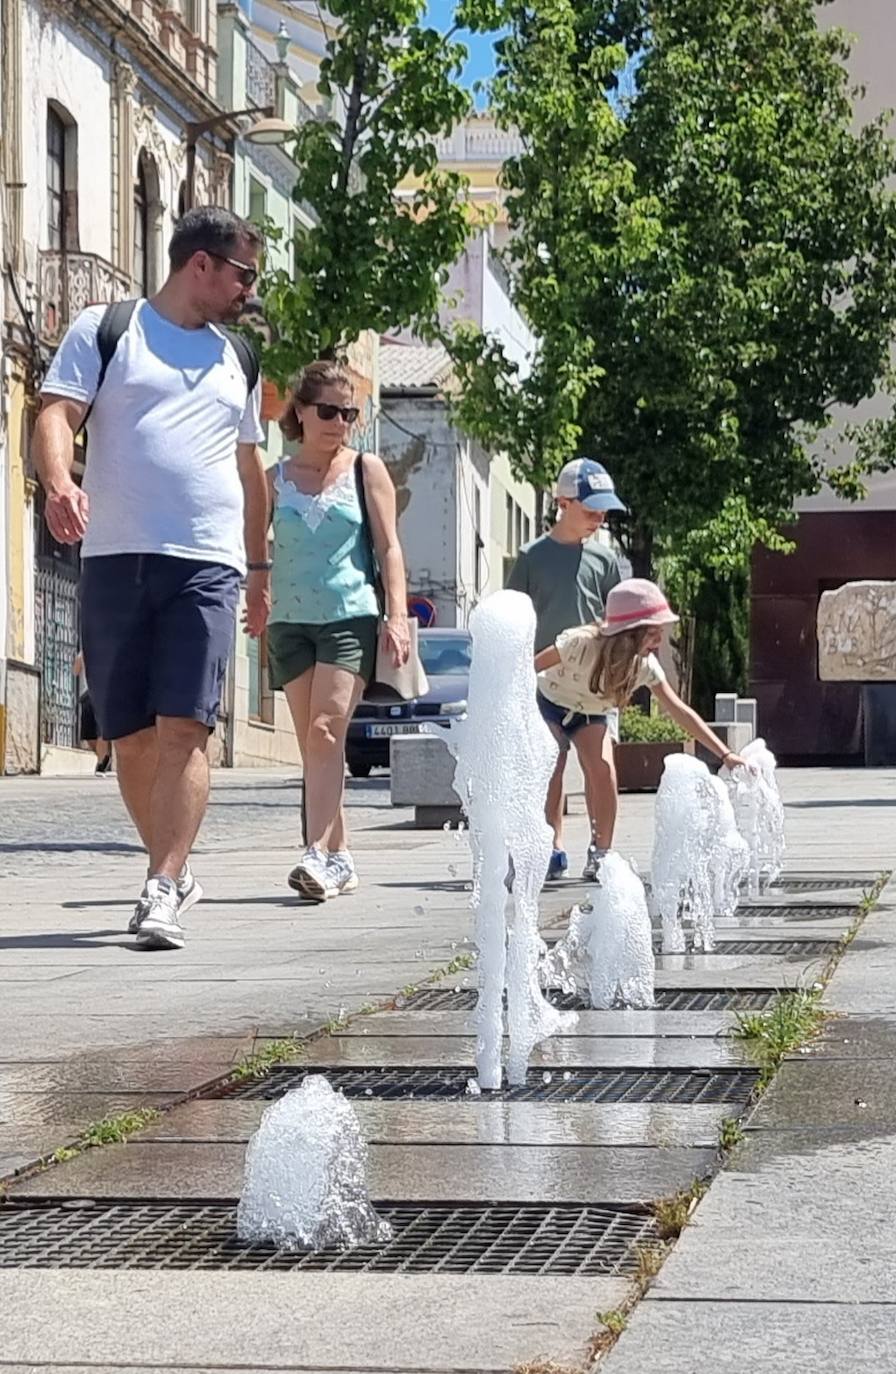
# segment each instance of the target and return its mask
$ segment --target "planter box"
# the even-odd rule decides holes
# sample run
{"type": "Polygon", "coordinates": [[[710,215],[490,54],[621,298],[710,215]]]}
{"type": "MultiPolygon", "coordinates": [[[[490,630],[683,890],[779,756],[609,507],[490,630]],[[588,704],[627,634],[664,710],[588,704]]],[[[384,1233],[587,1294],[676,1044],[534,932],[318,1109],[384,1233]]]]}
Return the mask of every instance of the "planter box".
{"type": "Polygon", "coordinates": [[[672,754],[694,754],[694,742],[690,740],[682,742],[642,743],[620,743],[615,746],[615,761],[619,792],[656,791],[659,785],[666,757],[672,754]]]}

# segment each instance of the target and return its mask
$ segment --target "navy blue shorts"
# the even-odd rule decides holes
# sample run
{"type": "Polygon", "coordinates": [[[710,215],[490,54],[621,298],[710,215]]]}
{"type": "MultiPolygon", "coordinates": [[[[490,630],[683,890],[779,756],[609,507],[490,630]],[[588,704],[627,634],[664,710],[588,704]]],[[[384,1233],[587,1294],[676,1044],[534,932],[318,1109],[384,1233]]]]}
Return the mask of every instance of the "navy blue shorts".
{"type": "Polygon", "coordinates": [[[80,588],[83,653],[93,707],[103,739],[116,740],[153,726],[157,716],[195,719],[212,729],[216,722],[226,667],[233,650],[240,575],[233,567],[158,554],[124,554],[86,558],[83,562],[80,588]]]}
{"type": "Polygon", "coordinates": [[[543,717],[548,724],[559,728],[567,740],[571,740],[576,733],[587,726],[595,725],[608,726],[608,717],[604,714],[589,715],[577,712],[570,712],[568,708],[556,704],[547,699],[539,692],[537,696],[538,705],[543,717]]]}

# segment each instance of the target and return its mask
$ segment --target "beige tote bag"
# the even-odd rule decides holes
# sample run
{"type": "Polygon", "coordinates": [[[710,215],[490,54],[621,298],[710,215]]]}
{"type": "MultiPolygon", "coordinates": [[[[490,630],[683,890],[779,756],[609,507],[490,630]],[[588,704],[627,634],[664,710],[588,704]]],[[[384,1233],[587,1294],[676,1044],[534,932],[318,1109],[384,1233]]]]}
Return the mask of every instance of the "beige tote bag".
{"type": "Polygon", "coordinates": [[[368,512],[363,471],[363,454],[359,452],[355,461],[355,475],[358,498],[367,540],[370,572],[381,614],[381,620],[378,630],[375,676],[364,692],[364,699],[370,701],[393,701],[397,699],[407,701],[426,695],[429,690],[429,684],[419,657],[418,636],[418,621],[409,617],[410,649],[407,663],[397,667],[390,649],[384,645],[384,620],[385,594],[377,563],[373,537],[368,512]]]}

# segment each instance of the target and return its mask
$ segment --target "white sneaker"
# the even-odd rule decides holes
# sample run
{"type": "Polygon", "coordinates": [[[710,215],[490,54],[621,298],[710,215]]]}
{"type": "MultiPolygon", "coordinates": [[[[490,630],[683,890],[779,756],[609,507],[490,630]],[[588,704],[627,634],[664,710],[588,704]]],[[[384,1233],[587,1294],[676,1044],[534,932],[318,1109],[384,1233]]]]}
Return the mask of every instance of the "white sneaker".
{"type": "Polygon", "coordinates": [[[308,899],[318,902],[324,902],[340,894],[329,867],[328,857],[319,847],[311,846],[305,852],[300,861],[288,876],[288,885],[308,899]]]}
{"type": "Polygon", "coordinates": [[[331,852],[328,856],[327,865],[328,873],[337,890],[337,894],[342,895],[354,893],[359,888],[359,881],[352,856],[347,850],[331,852]]]}
{"type": "Polygon", "coordinates": [[[600,866],[608,851],[598,848],[595,844],[591,844],[588,849],[586,861],[582,876],[585,881],[594,882],[598,881],[600,866]]]}
{"type": "Polygon", "coordinates": [[[148,878],[145,889],[148,909],[141,919],[136,935],[137,942],[141,947],[153,949],[181,949],[184,944],[184,932],[178,919],[180,900],[176,882],[168,877],[148,878]]]}
{"type": "MultiPolygon", "coordinates": [[[[203,895],[203,890],[193,874],[190,866],[187,862],[176,882],[179,901],[178,915],[181,915],[197,903],[203,895]]],[[[135,935],[149,910],[150,902],[146,884],[142,892],[129,923],[128,932],[135,935]]]]}

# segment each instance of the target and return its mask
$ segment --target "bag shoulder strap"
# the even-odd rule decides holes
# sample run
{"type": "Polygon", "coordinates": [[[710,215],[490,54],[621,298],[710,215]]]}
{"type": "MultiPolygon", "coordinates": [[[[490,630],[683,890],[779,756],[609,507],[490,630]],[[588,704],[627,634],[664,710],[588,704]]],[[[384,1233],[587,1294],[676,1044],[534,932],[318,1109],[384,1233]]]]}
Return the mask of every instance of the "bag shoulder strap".
{"type": "Polygon", "coordinates": [[[255,388],[260,374],[260,365],[254,349],[249,340],[238,331],[225,326],[219,326],[221,331],[228,340],[236,353],[245,377],[247,385],[248,394],[251,395],[255,388]]]}
{"type": "Polygon", "coordinates": [[[369,567],[369,575],[376,594],[381,614],[385,614],[385,592],[378,564],[366,496],[366,488],[364,470],[364,452],[359,450],[354,463],[355,482],[362,523],[365,533],[369,567]]]}
{"type": "Polygon", "coordinates": [[[96,338],[100,364],[96,391],[98,393],[102,385],[109,365],[114,355],[121,337],[127,332],[138,302],[136,298],[114,302],[107,306],[99,324],[96,338]]]}

